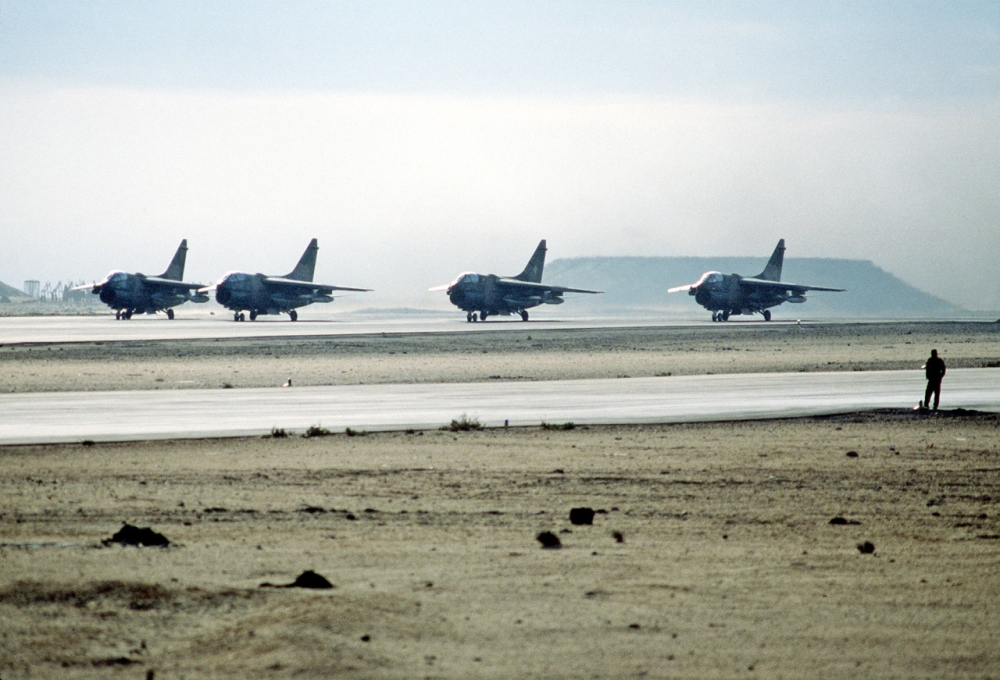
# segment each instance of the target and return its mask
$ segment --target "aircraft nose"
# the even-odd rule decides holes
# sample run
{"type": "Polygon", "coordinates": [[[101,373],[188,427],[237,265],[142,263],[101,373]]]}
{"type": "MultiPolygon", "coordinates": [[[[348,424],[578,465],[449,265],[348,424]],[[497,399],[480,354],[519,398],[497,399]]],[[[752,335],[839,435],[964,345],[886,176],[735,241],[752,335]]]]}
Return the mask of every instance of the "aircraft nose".
{"type": "Polygon", "coordinates": [[[215,293],[217,302],[225,307],[232,299],[233,295],[231,288],[225,280],[224,280],[217,285],[215,293]]]}

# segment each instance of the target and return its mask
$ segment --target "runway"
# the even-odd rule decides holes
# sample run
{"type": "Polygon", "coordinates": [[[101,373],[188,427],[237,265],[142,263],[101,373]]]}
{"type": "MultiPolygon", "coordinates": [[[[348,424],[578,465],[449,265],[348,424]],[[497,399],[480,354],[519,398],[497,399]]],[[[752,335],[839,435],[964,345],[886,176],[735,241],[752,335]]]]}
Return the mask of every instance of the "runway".
{"type": "MultiPolygon", "coordinates": [[[[137,316],[127,321],[115,321],[113,314],[94,316],[37,316],[0,318],[0,345],[88,342],[127,342],[227,338],[286,338],[293,337],[420,333],[441,333],[526,330],[572,329],[606,327],[709,325],[704,319],[672,316],[607,316],[571,315],[560,312],[538,311],[527,324],[515,316],[501,317],[478,323],[467,323],[462,312],[392,313],[378,314],[356,313],[336,313],[331,310],[309,308],[301,313],[298,322],[290,322],[287,316],[264,316],[255,321],[234,322],[228,312],[212,314],[203,311],[180,313],[172,321],[163,316],[137,316]]],[[[763,322],[730,323],[732,328],[761,326],[763,322]]]]}
{"type": "MultiPolygon", "coordinates": [[[[828,414],[878,408],[911,407],[922,397],[925,382],[920,371],[753,374],[522,382],[365,385],[289,388],[37,393],[0,395],[0,444],[210,437],[265,434],[275,426],[300,433],[313,424],[334,430],[392,430],[440,427],[465,414],[488,426],[573,422],[579,424],[719,421],[828,414]]],[[[1000,411],[1000,369],[950,369],[944,387],[944,407],[1000,411]]]]}

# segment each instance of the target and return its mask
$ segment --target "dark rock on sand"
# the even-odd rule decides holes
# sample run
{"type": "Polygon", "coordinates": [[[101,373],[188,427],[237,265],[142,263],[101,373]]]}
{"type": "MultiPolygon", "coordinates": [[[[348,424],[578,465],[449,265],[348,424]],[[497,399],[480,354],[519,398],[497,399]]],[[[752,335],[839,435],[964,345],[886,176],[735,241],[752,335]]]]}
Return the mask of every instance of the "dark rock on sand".
{"type": "Polygon", "coordinates": [[[838,516],[833,518],[829,521],[829,525],[860,525],[861,522],[854,520],[848,520],[843,517],[838,516]]]}
{"type": "Polygon", "coordinates": [[[555,534],[549,531],[538,533],[537,539],[542,545],[543,549],[559,549],[561,546],[561,541],[555,534]]]}
{"type": "Polygon", "coordinates": [[[863,554],[873,554],[875,551],[875,547],[870,541],[864,541],[866,542],[857,545],[858,550],[863,554]]]}
{"type": "Polygon", "coordinates": [[[282,588],[333,589],[334,585],[321,575],[311,570],[307,570],[300,574],[291,584],[277,585],[269,583],[264,583],[259,586],[262,588],[267,587],[282,588]]]}
{"type": "Polygon", "coordinates": [[[570,520],[573,525],[592,525],[595,513],[594,509],[581,507],[571,509],[570,514],[570,520]]]}
{"type": "Polygon", "coordinates": [[[167,547],[170,543],[166,537],[154,531],[149,527],[141,528],[125,523],[120,530],[109,539],[102,541],[102,545],[107,546],[118,544],[125,546],[148,547],[167,547]]]}

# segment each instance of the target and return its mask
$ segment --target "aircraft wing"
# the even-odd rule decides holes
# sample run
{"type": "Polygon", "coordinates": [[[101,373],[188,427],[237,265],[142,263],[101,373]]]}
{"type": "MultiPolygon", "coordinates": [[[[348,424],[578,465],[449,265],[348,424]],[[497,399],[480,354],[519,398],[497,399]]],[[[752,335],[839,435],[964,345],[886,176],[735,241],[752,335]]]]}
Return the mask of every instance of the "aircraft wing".
{"type": "Polygon", "coordinates": [[[739,282],[750,284],[755,287],[776,290],[788,290],[793,292],[816,291],[841,292],[845,292],[846,289],[840,289],[815,286],[803,285],[791,283],[770,281],[747,277],[749,278],[741,278],[739,282]]]}
{"type": "Polygon", "coordinates": [[[503,278],[498,281],[498,285],[507,290],[514,290],[526,292],[534,292],[538,293],[551,292],[562,294],[563,293],[574,293],[601,294],[603,291],[570,288],[545,284],[520,281],[515,279],[503,278]]]}
{"type": "Polygon", "coordinates": [[[147,276],[144,280],[145,283],[160,288],[176,289],[193,290],[202,288],[202,284],[198,283],[191,283],[164,278],[147,276]]]}
{"type": "Polygon", "coordinates": [[[303,293],[314,291],[325,294],[328,294],[334,291],[372,292],[371,289],[367,289],[318,284],[310,282],[300,281],[278,277],[267,277],[263,279],[264,284],[268,286],[286,290],[294,290],[303,293]]]}

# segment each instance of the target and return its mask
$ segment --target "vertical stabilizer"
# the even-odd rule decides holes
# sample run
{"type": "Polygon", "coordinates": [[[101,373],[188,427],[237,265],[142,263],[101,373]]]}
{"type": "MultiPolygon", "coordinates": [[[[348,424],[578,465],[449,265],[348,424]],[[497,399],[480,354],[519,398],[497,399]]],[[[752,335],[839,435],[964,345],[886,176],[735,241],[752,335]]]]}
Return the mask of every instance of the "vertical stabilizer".
{"type": "Polygon", "coordinates": [[[546,239],[541,240],[524,270],[518,275],[512,278],[526,282],[540,283],[542,278],[546,249],[546,239]]]}
{"type": "Polygon", "coordinates": [[[187,240],[183,238],[172,260],[167,269],[159,278],[181,281],[183,277],[186,259],[187,245],[187,240]]]}
{"type": "Polygon", "coordinates": [[[780,281],[783,263],[783,259],[785,248],[785,243],[784,239],[780,239],[765,268],[756,278],[769,281],[780,281]]]}
{"type": "Polygon", "coordinates": [[[318,247],[317,239],[313,238],[306,249],[293,271],[283,278],[301,281],[313,282],[314,272],[318,247]]]}

